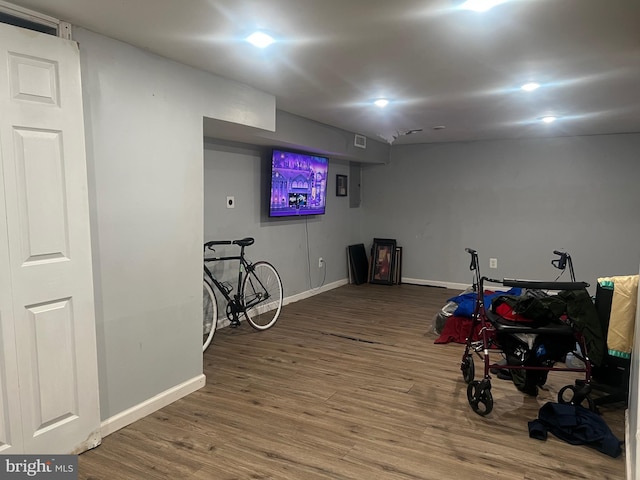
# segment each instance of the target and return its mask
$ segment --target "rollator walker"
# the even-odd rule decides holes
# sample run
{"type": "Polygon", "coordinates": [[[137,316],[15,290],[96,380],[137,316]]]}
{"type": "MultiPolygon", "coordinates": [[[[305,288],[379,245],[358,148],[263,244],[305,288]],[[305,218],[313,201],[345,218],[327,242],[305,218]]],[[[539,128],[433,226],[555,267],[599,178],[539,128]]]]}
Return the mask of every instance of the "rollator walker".
{"type": "Polygon", "coordinates": [[[546,291],[583,290],[590,286],[586,282],[576,282],[570,255],[563,252],[554,251],[560,258],[551,262],[555,267],[564,270],[568,262],[572,282],[551,282],[508,279],[499,280],[481,276],[476,249],[465,249],[471,256],[470,270],[474,271],[475,304],[470,328],[460,366],[464,380],[468,384],[467,391],[468,402],[474,412],[482,416],[488,415],[493,409],[491,373],[506,372],[517,376],[517,371],[524,372],[525,378],[531,372],[538,372],[532,375],[541,383],[533,386],[537,394],[537,386],[543,386],[548,371],[562,371],[584,373],[584,380],[576,380],[575,385],[567,385],[558,392],[558,403],[578,404],[594,410],[593,402],[590,398],[592,370],[584,337],[577,329],[573,321],[565,313],[543,324],[505,318],[495,312],[485,304],[485,283],[497,284],[507,287],[523,288],[523,295],[540,298],[547,297],[546,291]],[[557,362],[562,362],[568,352],[581,361],[584,367],[557,366],[557,362]],[[475,380],[474,356],[480,358],[483,366],[482,379],[475,380]],[[494,355],[503,358],[500,363],[493,360],[494,355]],[[478,340],[472,340],[476,331],[478,340]]]}

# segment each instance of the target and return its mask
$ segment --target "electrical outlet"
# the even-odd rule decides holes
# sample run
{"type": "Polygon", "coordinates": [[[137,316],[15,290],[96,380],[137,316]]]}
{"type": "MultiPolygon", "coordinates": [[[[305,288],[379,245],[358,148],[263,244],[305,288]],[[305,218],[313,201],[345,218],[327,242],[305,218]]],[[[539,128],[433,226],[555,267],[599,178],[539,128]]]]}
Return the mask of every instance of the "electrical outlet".
{"type": "Polygon", "coordinates": [[[489,261],[489,268],[493,269],[497,269],[497,258],[490,258],[489,261]]]}
{"type": "Polygon", "coordinates": [[[322,268],[324,265],[324,259],[321,257],[319,257],[318,264],[318,268],[322,268]]]}

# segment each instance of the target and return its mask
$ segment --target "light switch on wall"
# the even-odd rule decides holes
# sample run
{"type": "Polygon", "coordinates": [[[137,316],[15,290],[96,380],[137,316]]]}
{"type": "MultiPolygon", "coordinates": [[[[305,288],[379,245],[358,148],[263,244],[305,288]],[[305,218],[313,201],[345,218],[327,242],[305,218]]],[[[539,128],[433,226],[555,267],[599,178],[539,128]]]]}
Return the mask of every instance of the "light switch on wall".
{"type": "Polygon", "coordinates": [[[227,208],[234,208],[235,206],[235,201],[234,196],[227,196],[226,198],[226,202],[227,208]]]}

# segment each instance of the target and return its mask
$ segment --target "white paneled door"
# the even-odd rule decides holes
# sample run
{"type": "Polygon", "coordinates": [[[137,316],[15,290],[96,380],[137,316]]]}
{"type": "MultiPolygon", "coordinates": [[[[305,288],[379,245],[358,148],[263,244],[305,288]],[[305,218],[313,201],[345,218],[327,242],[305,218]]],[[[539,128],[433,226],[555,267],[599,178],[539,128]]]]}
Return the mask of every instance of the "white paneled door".
{"type": "Polygon", "coordinates": [[[100,443],[100,423],[86,164],[78,45],[74,42],[0,23],[0,170],[2,194],[0,202],[0,453],[78,453],[100,443]]]}

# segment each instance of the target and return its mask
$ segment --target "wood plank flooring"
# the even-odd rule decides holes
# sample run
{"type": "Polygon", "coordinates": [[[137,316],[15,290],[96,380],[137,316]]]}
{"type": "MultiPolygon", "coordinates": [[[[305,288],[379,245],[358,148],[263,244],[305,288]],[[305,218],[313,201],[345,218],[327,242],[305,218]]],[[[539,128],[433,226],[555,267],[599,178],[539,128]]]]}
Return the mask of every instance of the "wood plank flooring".
{"type": "MultiPolygon", "coordinates": [[[[520,393],[510,381],[493,379],[494,411],[486,417],[477,416],[469,407],[459,366],[464,346],[456,344],[436,345],[431,318],[457,290],[408,285],[366,285],[349,285],[285,306],[277,326],[265,332],[254,331],[247,325],[218,331],[203,360],[207,383],[206,387],[105,438],[101,446],[79,456],[80,479],[190,479],[239,480],[243,479],[350,480],[462,479],[485,478],[512,480],[625,479],[624,455],[614,459],[586,446],[572,446],[552,436],[545,442],[528,438],[527,422],[537,417],[538,408],[548,401],[556,401],[557,391],[575,378],[575,374],[551,372],[545,388],[536,399],[520,393]]],[[[619,439],[624,440],[624,407],[602,408],[603,417],[619,439]]]]}

